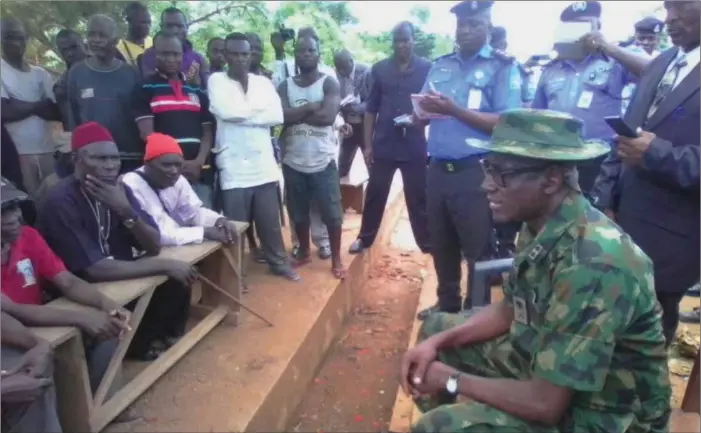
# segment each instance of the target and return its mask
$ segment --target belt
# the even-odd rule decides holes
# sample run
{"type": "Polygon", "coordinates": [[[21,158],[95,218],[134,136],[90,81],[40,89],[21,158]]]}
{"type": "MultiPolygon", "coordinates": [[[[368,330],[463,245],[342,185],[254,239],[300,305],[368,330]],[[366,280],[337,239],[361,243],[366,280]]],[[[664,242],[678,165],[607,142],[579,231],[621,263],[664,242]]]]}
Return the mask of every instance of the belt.
{"type": "Polygon", "coordinates": [[[447,173],[457,173],[467,168],[479,166],[480,155],[475,155],[469,157],[456,160],[438,160],[431,158],[430,160],[430,164],[441,168],[441,169],[447,173]]]}

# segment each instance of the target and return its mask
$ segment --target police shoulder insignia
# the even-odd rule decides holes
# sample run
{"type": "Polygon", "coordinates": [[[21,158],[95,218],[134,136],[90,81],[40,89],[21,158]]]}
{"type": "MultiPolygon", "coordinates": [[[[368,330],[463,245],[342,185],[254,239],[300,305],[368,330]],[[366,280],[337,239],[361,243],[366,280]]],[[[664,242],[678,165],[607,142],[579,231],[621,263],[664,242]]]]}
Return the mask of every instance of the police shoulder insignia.
{"type": "Polygon", "coordinates": [[[511,56],[500,50],[493,50],[494,57],[503,61],[505,61],[509,63],[516,61],[515,57],[511,56]]]}

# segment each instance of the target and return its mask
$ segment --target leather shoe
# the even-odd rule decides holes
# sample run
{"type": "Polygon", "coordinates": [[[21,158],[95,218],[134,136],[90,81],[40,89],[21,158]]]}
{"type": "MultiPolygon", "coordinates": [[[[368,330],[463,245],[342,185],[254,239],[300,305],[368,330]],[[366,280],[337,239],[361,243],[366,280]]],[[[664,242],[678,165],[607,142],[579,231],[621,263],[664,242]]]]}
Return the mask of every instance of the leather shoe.
{"type": "Polygon", "coordinates": [[[356,255],[362,253],[366,248],[362,240],[357,238],[349,248],[349,253],[352,254],[356,255]]]}

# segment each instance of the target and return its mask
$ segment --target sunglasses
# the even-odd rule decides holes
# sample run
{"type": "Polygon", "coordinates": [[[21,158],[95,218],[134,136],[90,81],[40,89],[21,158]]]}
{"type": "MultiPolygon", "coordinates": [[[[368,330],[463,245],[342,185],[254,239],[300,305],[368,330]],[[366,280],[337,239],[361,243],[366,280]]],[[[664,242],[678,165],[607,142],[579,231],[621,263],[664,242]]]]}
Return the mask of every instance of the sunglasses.
{"type": "Polygon", "coordinates": [[[480,160],[480,164],[485,175],[494,181],[497,186],[503,188],[507,186],[507,178],[524,174],[541,172],[551,166],[550,164],[541,164],[510,168],[504,168],[485,159],[480,160]]]}

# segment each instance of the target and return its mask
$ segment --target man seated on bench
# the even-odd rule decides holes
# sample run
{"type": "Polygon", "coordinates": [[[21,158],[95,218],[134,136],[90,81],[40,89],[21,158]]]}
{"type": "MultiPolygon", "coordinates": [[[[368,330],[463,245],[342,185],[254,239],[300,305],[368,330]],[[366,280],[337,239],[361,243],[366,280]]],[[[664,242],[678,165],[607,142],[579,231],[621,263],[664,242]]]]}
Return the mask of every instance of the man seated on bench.
{"type": "Polygon", "coordinates": [[[412,432],[639,432],[658,433],[667,432],[671,393],[660,307],[654,292],[652,262],[619,227],[591,205],[579,188],[576,164],[609,153],[609,146],[602,142],[581,140],[582,121],[563,113],[543,110],[514,110],[503,113],[494,128],[490,142],[468,140],[468,144],[491,152],[482,163],[485,174],[484,187],[495,222],[525,221],[519,236],[514,265],[504,289],[504,300],[470,315],[434,314],[426,319],[420,331],[420,342],[403,356],[401,375],[403,388],[414,396],[425,413],[412,428],[412,432]],[[469,401],[453,404],[458,393],[469,401]],[[421,401],[421,396],[439,397],[421,401]]]}
{"type": "Polygon", "coordinates": [[[237,240],[236,226],[220,214],[205,207],[186,178],[182,174],[184,158],[179,143],[172,137],[158,133],[152,133],[147,140],[145,151],[145,162],[144,166],[123,176],[122,181],[131,189],[142,208],[154,219],[160,232],[160,241],[162,246],[177,246],[198,243],[208,240],[229,244],[237,240]]]}
{"type": "Polygon", "coordinates": [[[0,398],[2,402],[2,432],[13,433],[61,433],[62,429],[58,419],[55,389],[53,385],[53,359],[51,347],[47,342],[37,339],[33,333],[12,316],[3,312],[0,318],[2,323],[0,341],[2,345],[1,352],[1,363],[3,368],[0,378],[0,398]]]}
{"type": "Polygon", "coordinates": [[[86,355],[91,386],[94,392],[99,385],[117,346],[117,339],[123,331],[127,331],[130,314],[84,281],[67,271],[62,261],[56,256],[36,230],[23,224],[19,203],[29,197],[3,178],[1,182],[0,193],[2,201],[0,235],[2,250],[2,300],[0,308],[27,326],[75,326],[85,333],[86,355]],[[43,305],[44,289],[48,282],[70,301],[90,307],[80,311],[68,311],[43,305]]]}
{"type": "Polygon", "coordinates": [[[145,250],[151,256],[160,253],[160,235],[151,217],[142,210],[130,189],[117,179],[121,163],[118,149],[110,133],[102,126],[93,121],[76,127],[72,136],[72,147],[74,155],[74,174],[58,183],[47,195],[40,207],[37,226],[49,245],[64,262],[69,271],[89,281],[98,282],[126,280],[158,275],[167,275],[170,279],[156,289],[129,349],[129,357],[145,360],[153,360],[170,347],[184,334],[190,303],[189,287],[197,274],[190,264],[175,260],[147,257],[136,260],[135,251],[145,250]]]}

